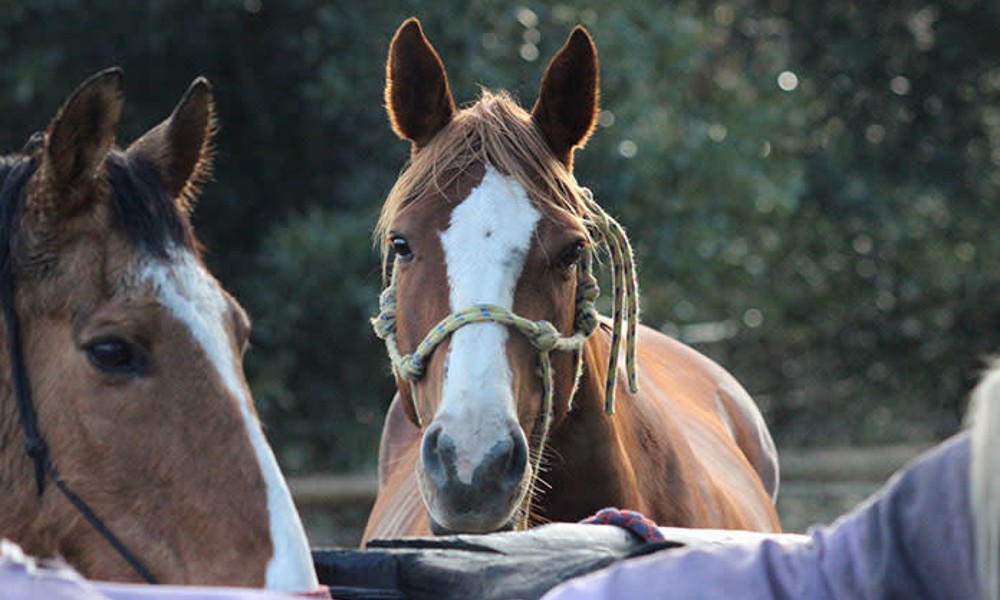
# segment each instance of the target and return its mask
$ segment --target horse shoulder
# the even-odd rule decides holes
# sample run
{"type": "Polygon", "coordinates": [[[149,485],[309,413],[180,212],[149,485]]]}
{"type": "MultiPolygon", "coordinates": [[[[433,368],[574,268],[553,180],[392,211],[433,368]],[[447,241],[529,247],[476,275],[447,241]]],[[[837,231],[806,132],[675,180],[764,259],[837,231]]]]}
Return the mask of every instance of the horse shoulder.
{"type": "Polygon", "coordinates": [[[744,387],[727,371],[712,359],[677,340],[645,326],[640,326],[638,341],[639,361],[649,375],[674,398],[686,398],[714,416],[756,472],[765,490],[773,500],[777,494],[779,482],[778,457],[776,447],[759,408],[744,387]]]}

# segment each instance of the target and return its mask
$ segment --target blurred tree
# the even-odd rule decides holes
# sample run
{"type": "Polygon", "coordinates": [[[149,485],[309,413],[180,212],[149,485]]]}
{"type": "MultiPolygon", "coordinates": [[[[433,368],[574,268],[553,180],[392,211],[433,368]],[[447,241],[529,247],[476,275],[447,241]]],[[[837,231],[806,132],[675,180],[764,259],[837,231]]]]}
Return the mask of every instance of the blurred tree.
{"type": "Polygon", "coordinates": [[[996,297],[998,239],[989,233],[1000,187],[1000,42],[994,33],[1000,25],[1000,6],[988,1],[905,1],[882,5],[862,2],[794,3],[778,0],[742,3],[741,34],[753,40],[775,20],[787,32],[790,48],[787,69],[795,74],[805,115],[799,135],[805,180],[795,217],[801,224],[782,233],[782,258],[769,263],[769,280],[783,300],[766,314],[767,327],[730,343],[729,354],[744,365],[736,368],[754,388],[769,395],[772,421],[787,442],[859,441],[947,434],[957,427],[967,392],[985,363],[984,358],[1000,346],[996,297]],[[752,338],[766,351],[754,354],[736,350],[752,338]]]}
{"type": "Polygon", "coordinates": [[[258,403],[286,467],[316,470],[364,468],[373,464],[381,418],[392,392],[384,351],[367,329],[381,282],[368,231],[409,150],[389,130],[382,106],[384,62],[389,39],[402,19],[416,14],[444,58],[458,102],[474,101],[478,85],[508,89],[530,106],[545,64],[577,22],[592,30],[601,55],[603,107],[598,132],[578,160],[578,177],[629,229],[639,257],[645,321],[699,346],[734,371],[760,401],[781,443],[870,442],[949,433],[984,353],[1000,346],[1000,287],[993,261],[1000,239],[991,234],[1000,178],[1000,7],[988,0],[794,3],[787,0],[726,0],[539,2],[380,0],[376,3],[306,0],[171,0],[87,2],[80,0],[0,0],[0,148],[17,149],[34,129],[41,129],[65,95],[88,74],[114,63],[126,68],[127,101],[121,139],[125,143],[168,112],[192,78],[204,73],[215,85],[220,123],[215,183],[209,185],[195,215],[210,266],[249,309],[257,324],[247,368],[258,403]]]}
{"type": "Polygon", "coordinates": [[[378,266],[371,259],[370,218],[346,215],[314,207],[272,229],[261,246],[254,279],[245,286],[243,295],[248,308],[255,316],[254,350],[248,354],[248,369],[256,400],[275,416],[267,420],[270,434],[282,442],[284,466],[295,469],[314,469],[320,458],[328,469],[348,470],[369,466],[385,407],[391,395],[389,370],[381,345],[365,343],[371,334],[367,319],[376,311],[379,288],[378,266]]]}

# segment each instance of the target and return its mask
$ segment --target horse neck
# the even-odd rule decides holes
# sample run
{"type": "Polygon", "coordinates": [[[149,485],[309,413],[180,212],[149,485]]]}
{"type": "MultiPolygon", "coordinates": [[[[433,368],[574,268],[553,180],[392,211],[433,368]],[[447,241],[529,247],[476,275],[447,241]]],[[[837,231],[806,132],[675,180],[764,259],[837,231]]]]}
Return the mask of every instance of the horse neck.
{"type": "MultiPolygon", "coordinates": [[[[587,481],[594,486],[587,493],[602,493],[596,490],[603,487],[609,503],[633,506],[639,501],[632,460],[624,451],[623,436],[627,435],[632,407],[623,406],[624,386],[618,385],[619,400],[617,412],[613,417],[604,412],[604,392],[610,348],[610,333],[603,325],[586,341],[582,353],[583,369],[572,403],[572,409],[554,425],[551,438],[551,455],[561,457],[567,470],[568,481],[587,481]],[[601,456],[600,460],[573,460],[581,456],[601,456]]],[[[553,493],[559,488],[554,486],[553,493]]]]}
{"type": "Polygon", "coordinates": [[[610,332],[605,322],[583,346],[583,371],[571,410],[553,429],[550,456],[560,457],[561,465],[555,465],[547,476],[552,486],[546,496],[545,517],[551,520],[574,520],[585,517],[602,506],[619,506],[641,511],[658,521],[682,525],[693,521],[692,507],[696,506],[693,487],[682,483],[696,476],[689,461],[680,460],[670,440],[676,424],[652,406],[643,394],[630,394],[623,371],[618,376],[615,414],[607,415],[604,410],[604,394],[610,345],[610,332]],[[671,502],[650,504],[650,485],[670,490],[671,502]],[[629,452],[629,448],[643,448],[638,452],[629,452]]]}

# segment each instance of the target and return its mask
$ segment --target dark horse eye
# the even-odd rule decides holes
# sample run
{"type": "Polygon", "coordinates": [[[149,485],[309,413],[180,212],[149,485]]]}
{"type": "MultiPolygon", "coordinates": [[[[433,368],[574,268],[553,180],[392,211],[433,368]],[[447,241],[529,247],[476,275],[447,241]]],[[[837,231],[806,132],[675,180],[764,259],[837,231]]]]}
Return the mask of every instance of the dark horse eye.
{"type": "Polygon", "coordinates": [[[557,264],[558,267],[563,270],[568,270],[575,266],[580,259],[586,244],[582,240],[578,240],[565,249],[559,257],[557,264]]]}
{"type": "Polygon", "coordinates": [[[146,369],[146,362],[141,353],[125,340],[117,337],[100,338],[86,345],[84,350],[91,365],[100,371],[108,374],[123,375],[138,375],[144,373],[146,369]]]}
{"type": "Polygon", "coordinates": [[[413,252],[405,238],[398,236],[393,236],[391,240],[392,245],[395,255],[402,260],[407,261],[412,260],[413,256],[413,252]]]}

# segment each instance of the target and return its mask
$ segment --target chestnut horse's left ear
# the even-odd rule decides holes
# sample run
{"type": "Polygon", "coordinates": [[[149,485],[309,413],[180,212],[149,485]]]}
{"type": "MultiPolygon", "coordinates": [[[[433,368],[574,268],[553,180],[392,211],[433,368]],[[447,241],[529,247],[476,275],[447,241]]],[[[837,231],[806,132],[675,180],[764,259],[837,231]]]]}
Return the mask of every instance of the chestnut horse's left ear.
{"type": "Polygon", "coordinates": [[[199,190],[199,186],[211,173],[213,148],[212,141],[216,128],[214,101],[211,85],[203,76],[194,80],[170,116],[130,145],[126,152],[129,156],[143,161],[156,170],[163,184],[182,210],[189,212],[199,190]]]}
{"type": "Polygon", "coordinates": [[[450,90],[444,66],[439,56],[424,35],[419,22],[416,18],[410,18],[401,25],[391,42],[386,68],[385,102],[393,129],[399,137],[412,141],[416,150],[425,145],[451,120],[456,109],[450,90]]]}
{"type": "Polygon", "coordinates": [[[577,26],[549,64],[543,77],[538,98],[531,112],[532,119],[540,129],[556,157],[572,170],[573,151],[584,144],[592,132],[596,123],[599,103],[599,71],[597,51],[590,34],[581,26],[577,26]]]}

